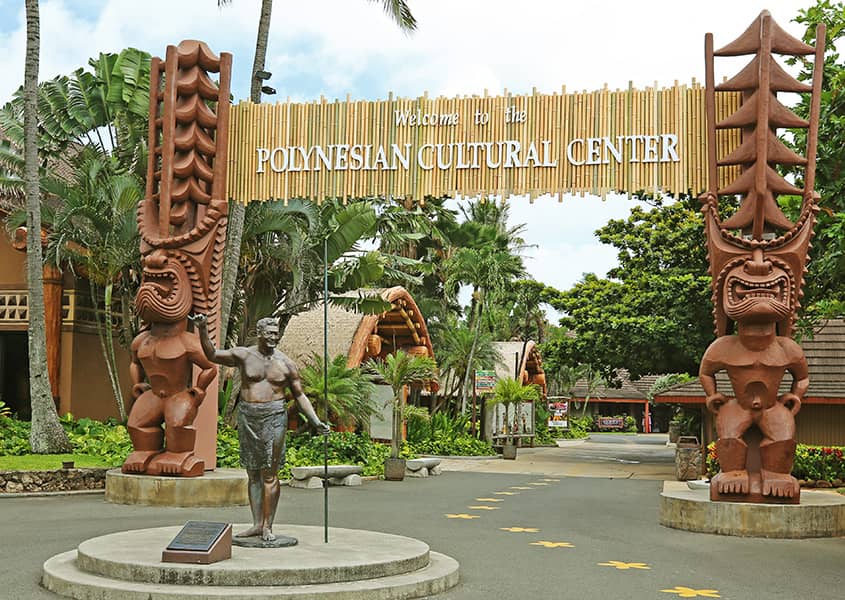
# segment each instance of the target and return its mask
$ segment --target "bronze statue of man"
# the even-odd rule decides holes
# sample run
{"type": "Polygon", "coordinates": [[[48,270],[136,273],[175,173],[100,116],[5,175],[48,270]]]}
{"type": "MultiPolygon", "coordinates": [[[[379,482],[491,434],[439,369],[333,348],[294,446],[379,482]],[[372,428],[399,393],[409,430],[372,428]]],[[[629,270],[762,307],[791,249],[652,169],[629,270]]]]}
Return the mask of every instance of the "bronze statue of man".
{"type": "Polygon", "coordinates": [[[292,361],[275,347],[280,337],[277,319],[263,318],[257,322],[257,344],[249,347],[238,346],[227,350],[216,349],[210,339],[207,330],[207,316],[194,314],[190,319],[197,326],[204,355],[212,362],[240,368],[242,383],[238,408],[238,433],[240,445],[240,463],[247,470],[249,500],[253,518],[253,527],[235,536],[242,538],[258,536],[265,542],[271,542],[277,538],[271,531],[280,493],[278,472],[285,459],[285,435],[287,428],[286,391],[290,392],[309,421],[322,434],[328,434],[330,428],[320,421],[304,392],[298,370],[292,361]]]}

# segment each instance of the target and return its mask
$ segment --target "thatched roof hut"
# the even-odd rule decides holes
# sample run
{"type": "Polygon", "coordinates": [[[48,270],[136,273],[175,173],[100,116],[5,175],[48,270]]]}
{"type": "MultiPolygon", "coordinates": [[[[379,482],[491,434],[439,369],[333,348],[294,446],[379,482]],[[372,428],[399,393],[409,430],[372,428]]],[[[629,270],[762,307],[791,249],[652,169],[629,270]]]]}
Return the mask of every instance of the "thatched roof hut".
{"type": "MultiPolygon", "coordinates": [[[[341,307],[330,305],[328,309],[328,354],[330,359],[340,354],[347,356],[347,365],[354,368],[370,358],[383,358],[397,349],[433,357],[433,350],[425,321],[416,303],[405,288],[399,286],[386,289],[368,290],[393,305],[390,310],[380,314],[368,315],[353,312],[341,307]]],[[[294,316],[288,324],[278,347],[297,364],[301,366],[315,353],[323,354],[324,307],[320,306],[294,316]]]]}
{"type": "Polygon", "coordinates": [[[500,361],[495,365],[497,379],[510,378],[517,378],[524,384],[535,384],[540,387],[542,395],[546,396],[546,382],[545,375],[542,365],[542,358],[536,343],[530,340],[525,342],[521,341],[507,341],[493,342],[494,348],[500,357],[500,361]]]}

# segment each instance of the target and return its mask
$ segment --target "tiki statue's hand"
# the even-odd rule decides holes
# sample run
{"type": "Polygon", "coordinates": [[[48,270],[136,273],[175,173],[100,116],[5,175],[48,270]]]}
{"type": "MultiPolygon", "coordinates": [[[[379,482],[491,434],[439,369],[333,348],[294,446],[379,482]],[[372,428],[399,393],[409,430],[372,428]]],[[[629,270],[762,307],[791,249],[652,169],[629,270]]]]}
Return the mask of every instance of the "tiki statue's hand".
{"type": "Polygon", "coordinates": [[[713,413],[718,413],[719,409],[727,402],[727,398],[723,394],[716,392],[706,398],[706,405],[708,409],[713,413]]]}

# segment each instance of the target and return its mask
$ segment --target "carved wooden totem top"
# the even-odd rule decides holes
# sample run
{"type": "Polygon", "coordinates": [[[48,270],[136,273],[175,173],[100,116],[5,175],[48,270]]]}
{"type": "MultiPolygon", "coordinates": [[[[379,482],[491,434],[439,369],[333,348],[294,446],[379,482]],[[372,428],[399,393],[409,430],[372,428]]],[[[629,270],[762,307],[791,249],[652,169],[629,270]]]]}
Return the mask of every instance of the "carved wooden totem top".
{"type": "Polygon", "coordinates": [[[715,500],[798,503],[800,489],[790,474],[794,457],[794,419],[808,384],[806,362],[800,348],[791,338],[800,300],[818,197],[814,189],[818,121],[822,68],[815,68],[812,87],[795,80],[778,64],[775,55],[815,55],[815,65],[823,65],[824,27],[817,32],[818,45],[814,48],[788,35],[765,10],[739,38],[714,52],[712,33],[706,36],[706,70],[708,134],[709,188],[702,196],[713,296],[716,339],[702,358],[700,377],[707,396],[707,407],[717,414],[718,452],[722,472],[711,482],[711,497],[715,500]],[[738,74],[719,85],[714,85],[714,57],[751,56],[751,61],[738,74]],[[811,93],[811,112],[809,122],[800,118],[778,100],[778,92],[811,93]],[[720,91],[742,92],[741,108],[721,122],[715,122],[715,94],[720,91]],[[743,142],[725,157],[716,157],[716,129],[741,128],[743,142]],[[779,128],[809,128],[804,156],[789,149],[776,135],[779,128]],[[803,198],[799,217],[793,223],[779,208],[777,197],[786,193],[803,198]],[[740,196],[739,210],[722,222],[718,211],[719,195],[740,196]],[[803,166],[803,188],[796,187],[777,172],[778,165],[803,166]],[[725,188],[717,189],[717,168],[739,165],[741,174],[725,188]],[[733,398],[716,390],[715,372],[726,370],[733,389],[733,398]],[[786,371],[793,376],[790,392],[779,395],[778,388],[786,371]]]}
{"type": "Polygon", "coordinates": [[[124,461],[123,472],[185,476],[200,476],[205,468],[213,468],[216,428],[216,401],[203,402],[216,371],[203,355],[197,336],[187,331],[187,316],[192,312],[208,315],[210,335],[216,340],[220,330],[219,317],[220,291],[228,209],[226,186],[231,66],[231,55],[224,53],[217,58],[203,42],[189,40],[167,48],[166,59],[151,59],[149,153],[146,194],[138,207],[137,221],[141,238],[142,280],[136,299],[136,310],[145,326],[133,342],[130,372],[135,400],[127,424],[135,451],[124,461]],[[214,83],[208,73],[219,73],[219,83],[214,83]]]}
{"type": "MultiPolygon", "coordinates": [[[[146,193],[138,208],[138,223],[145,266],[143,282],[161,282],[160,273],[147,268],[147,257],[159,253],[180,264],[187,278],[179,282],[191,295],[190,310],[209,315],[209,332],[216,337],[226,219],[227,212],[226,183],[231,67],[232,55],[223,52],[218,59],[202,41],[186,40],[175,46],[168,46],[165,62],[154,56],[151,65],[149,156],[146,193]],[[219,73],[219,85],[213,82],[208,73],[219,73]]],[[[188,313],[171,305],[170,296],[164,296],[151,306],[144,321],[184,319],[188,313]]]]}

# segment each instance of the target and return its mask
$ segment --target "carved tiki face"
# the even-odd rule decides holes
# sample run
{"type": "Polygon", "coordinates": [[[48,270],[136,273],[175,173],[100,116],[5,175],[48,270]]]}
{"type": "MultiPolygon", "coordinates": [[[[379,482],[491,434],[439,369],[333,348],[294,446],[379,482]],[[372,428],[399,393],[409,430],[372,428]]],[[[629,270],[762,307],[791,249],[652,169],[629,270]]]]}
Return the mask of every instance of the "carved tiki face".
{"type": "Polygon", "coordinates": [[[731,332],[733,323],[777,323],[779,335],[791,336],[796,311],[800,306],[807,256],[816,206],[808,202],[798,221],[792,229],[771,240],[747,240],[721,228],[713,204],[704,208],[710,270],[713,281],[713,298],[716,333],[720,336],[731,332]]]}
{"type": "Polygon", "coordinates": [[[136,312],[146,323],[159,322],[173,323],[185,319],[191,310],[193,300],[190,280],[186,269],[174,254],[165,250],[157,249],[144,257],[142,282],[136,297],[136,312]]]}
{"type": "Polygon", "coordinates": [[[757,250],[752,257],[728,270],[724,280],[722,292],[722,300],[726,316],[736,322],[778,322],[786,319],[792,314],[793,308],[791,289],[795,286],[789,273],[763,256],[762,251],[757,250]]]}

